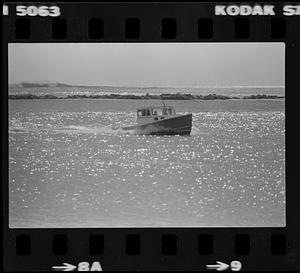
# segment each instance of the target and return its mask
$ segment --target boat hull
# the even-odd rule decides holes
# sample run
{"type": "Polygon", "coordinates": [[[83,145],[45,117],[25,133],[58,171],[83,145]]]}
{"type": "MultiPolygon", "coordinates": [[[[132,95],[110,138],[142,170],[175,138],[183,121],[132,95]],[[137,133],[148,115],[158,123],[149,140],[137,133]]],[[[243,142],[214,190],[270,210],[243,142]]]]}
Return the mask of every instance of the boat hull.
{"type": "Polygon", "coordinates": [[[125,131],[130,131],[134,133],[132,134],[151,135],[190,135],[192,127],[192,114],[189,114],[185,115],[180,115],[173,117],[146,124],[127,127],[123,127],[121,128],[125,131]]]}

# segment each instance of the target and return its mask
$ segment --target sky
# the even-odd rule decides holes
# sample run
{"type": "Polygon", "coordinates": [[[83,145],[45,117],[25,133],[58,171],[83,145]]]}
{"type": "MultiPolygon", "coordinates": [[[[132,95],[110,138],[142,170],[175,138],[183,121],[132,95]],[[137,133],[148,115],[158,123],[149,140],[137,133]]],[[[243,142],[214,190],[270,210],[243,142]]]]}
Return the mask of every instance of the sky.
{"type": "Polygon", "coordinates": [[[13,84],[22,82],[49,83],[57,82],[78,85],[94,85],[152,87],[207,87],[212,86],[216,87],[245,86],[285,86],[285,43],[10,43],[9,48],[9,83],[13,84]]]}

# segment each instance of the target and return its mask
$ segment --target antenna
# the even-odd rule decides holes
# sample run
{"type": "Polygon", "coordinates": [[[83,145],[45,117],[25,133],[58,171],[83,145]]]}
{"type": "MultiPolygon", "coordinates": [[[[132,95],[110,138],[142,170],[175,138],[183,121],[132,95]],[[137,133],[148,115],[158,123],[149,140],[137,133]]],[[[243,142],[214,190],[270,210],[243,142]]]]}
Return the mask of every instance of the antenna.
{"type": "Polygon", "coordinates": [[[165,108],[166,107],[162,96],[161,95],[161,100],[164,107],[165,108]]]}

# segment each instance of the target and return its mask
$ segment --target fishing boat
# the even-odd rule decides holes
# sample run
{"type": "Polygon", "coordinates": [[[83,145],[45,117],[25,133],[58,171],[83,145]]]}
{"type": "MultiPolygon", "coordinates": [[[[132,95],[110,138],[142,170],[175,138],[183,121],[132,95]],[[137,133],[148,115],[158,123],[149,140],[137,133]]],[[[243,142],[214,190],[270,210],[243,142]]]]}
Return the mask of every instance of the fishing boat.
{"type": "Polygon", "coordinates": [[[146,135],[188,135],[191,133],[192,125],[192,114],[185,114],[181,115],[176,113],[174,107],[164,105],[160,107],[149,107],[137,109],[137,125],[125,127],[121,127],[125,131],[130,131],[135,134],[146,135]]]}

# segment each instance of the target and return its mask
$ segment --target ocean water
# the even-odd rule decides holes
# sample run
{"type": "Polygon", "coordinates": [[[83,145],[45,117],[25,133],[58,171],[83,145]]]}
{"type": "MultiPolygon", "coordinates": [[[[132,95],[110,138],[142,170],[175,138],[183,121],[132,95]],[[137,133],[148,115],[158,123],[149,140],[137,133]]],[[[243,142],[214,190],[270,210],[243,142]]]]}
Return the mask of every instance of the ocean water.
{"type": "Polygon", "coordinates": [[[191,136],[140,136],[123,132],[119,127],[135,124],[135,108],[147,105],[159,105],[160,101],[142,100],[110,100],[106,99],[44,100],[9,100],[9,228],[46,228],[99,227],[188,227],[235,226],[244,227],[273,226],[285,226],[285,101],[281,99],[269,100],[168,101],[166,105],[173,105],[179,113],[193,113],[193,126],[191,136]]]}

